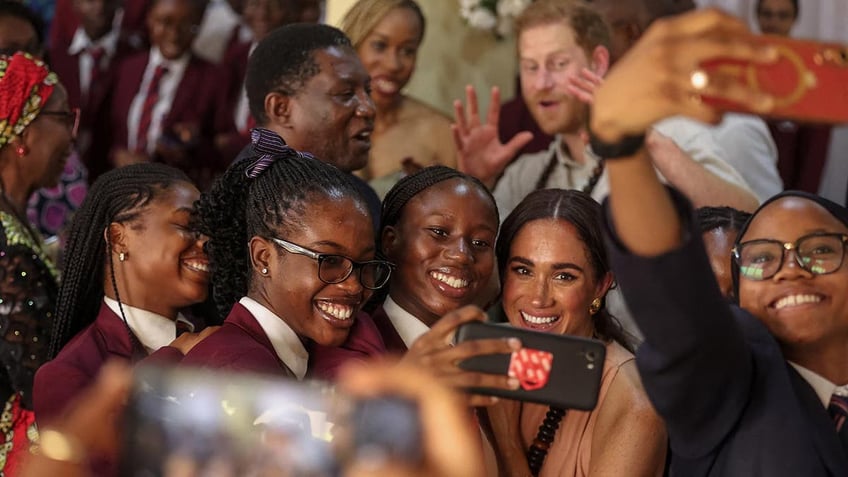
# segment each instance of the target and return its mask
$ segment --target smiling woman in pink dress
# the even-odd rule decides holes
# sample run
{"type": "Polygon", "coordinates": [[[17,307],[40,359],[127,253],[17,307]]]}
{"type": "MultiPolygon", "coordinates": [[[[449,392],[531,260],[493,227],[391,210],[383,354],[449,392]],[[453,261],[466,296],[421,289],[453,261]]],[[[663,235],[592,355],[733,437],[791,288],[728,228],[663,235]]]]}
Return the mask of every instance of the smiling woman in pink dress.
{"type": "Polygon", "coordinates": [[[451,120],[441,112],[401,92],[414,73],[418,50],[424,35],[425,19],[417,3],[411,0],[360,0],[348,12],[342,22],[342,30],[348,35],[362,62],[371,77],[371,96],[377,109],[377,114],[369,162],[363,172],[365,179],[378,181],[373,184],[381,196],[401,177],[421,167],[439,164],[456,167],[456,152],[450,127],[451,120]]]}
{"type": "Polygon", "coordinates": [[[503,470],[509,475],[531,475],[574,477],[603,475],[662,476],[666,446],[665,428],[642,388],[628,338],[617,322],[605,309],[605,296],[614,280],[601,237],[601,207],[586,193],[572,190],[546,189],[529,194],[504,221],[496,248],[503,293],[503,307],[511,326],[547,332],[599,339],[608,344],[597,406],[591,411],[563,410],[552,406],[505,400],[488,409],[503,470]]]}

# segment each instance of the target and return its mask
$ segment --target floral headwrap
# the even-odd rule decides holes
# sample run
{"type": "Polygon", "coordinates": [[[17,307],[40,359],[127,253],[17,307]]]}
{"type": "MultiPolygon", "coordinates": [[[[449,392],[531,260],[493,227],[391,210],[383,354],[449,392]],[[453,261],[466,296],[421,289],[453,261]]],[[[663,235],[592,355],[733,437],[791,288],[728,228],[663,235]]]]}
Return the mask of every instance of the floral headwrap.
{"type": "Polygon", "coordinates": [[[11,56],[0,56],[0,149],[21,133],[37,116],[53,91],[58,79],[43,62],[26,53],[19,52],[11,56]]]}

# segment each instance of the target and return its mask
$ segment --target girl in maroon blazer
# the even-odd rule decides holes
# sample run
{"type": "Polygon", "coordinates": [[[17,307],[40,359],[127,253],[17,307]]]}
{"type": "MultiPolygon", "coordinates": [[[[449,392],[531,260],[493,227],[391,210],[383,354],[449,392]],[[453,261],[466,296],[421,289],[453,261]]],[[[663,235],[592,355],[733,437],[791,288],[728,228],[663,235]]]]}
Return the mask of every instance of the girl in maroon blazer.
{"type": "Polygon", "coordinates": [[[178,361],[201,336],[189,333],[176,338],[178,330],[193,329],[194,324],[179,313],[183,308],[205,301],[208,293],[208,261],[203,248],[204,237],[194,232],[190,224],[190,216],[199,192],[183,173],[169,166],[146,163],[110,171],[97,180],[70,227],[63,279],[57,303],[55,323],[50,345],[50,354],[54,359],[40,368],[35,378],[34,405],[39,424],[47,423],[62,413],[70,401],[94,379],[103,363],[109,359],[115,358],[136,362],[145,358],[178,361]]]}
{"type": "MultiPolygon", "coordinates": [[[[61,417],[75,397],[94,380],[103,364],[108,360],[178,362],[191,347],[215,328],[209,328],[202,333],[185,333],[176,338],[182,330],[194,331],[195,323],[180,314],[181,309],[203,302],[208,294],[208,261],[203,248],[204,238],[193,230],[190,219],[199,191],[182,172],[162,164],[144,163],[110,171],[96,180],[70,227],[63,279],[58,298],[50,349],[53,359],[37,371],[34,387],[34,407],[38,424],[42,428],[61,417]]],[[[117,471],[113,459],[95,454],[91,460],[93,475],[115,475],[117,471]]]]}
{"type": "Polygon", "coordinates": [[[374,291],[387,283],[391,270],[390,263],[375,258],[376,253],[372,221],[368,208],[349,175],[332,166],[289,148],[276,134],[264,129],[253,129],[253,146],[257,154],[236,162],[198,203],[201,230],[209,236],[208,248],[212,269],[212,285],[214,300],[221,315],[228,315],[220,331],[194,348],[182,361],[188,365],[285,375],[303,380],[318,345],[323,347],[321,353],[333,353],[335,348],[345,345],[359,357],[381,353],[384,348],[374,325],[360,309],[374,291]]]}
{"type": "MultiPolygon", "coordinates": [[[[381,244],[383,254],[396,265],[385,301],[372,315],[388,350],[406,354],[405,359],[430,367],[449,384],[461,388],[483,381],[486,386],[508,389],[513,385],[506,376],[461,371],[455,363],[468,356],[512,352],[515,345],[503,340],[488,340],[449,347],[445,346],[459,325],[471,319],[483,319],[485,314],[454,314],[449,318],[443,316],[464,306],[484,302],[494,269],[494,243],[499,223],[497,206],[488,189],[476,179],[446,166],[431,166],[402,179],[390,190],[383,202],[381,244]]],[[[475,396],[469,401],[475,405],[487,405],[494,401],[489,397],[475,396]]]]}
{"type": "Polygon", "coordinates": [[[206,190],[216,176],[225,170],[230,160],[218,154],[214,145],[219,109],[225,102],[225,93],[218,68],[194,55],[190,49],[207,2],[200,0],[153,0],[146,19],[152,48],[126,58],[117,68],[111,102],[111,155],[112,164],[116,167],[139,162],[163,162],[183,170],[201,190],[206,190]]]}

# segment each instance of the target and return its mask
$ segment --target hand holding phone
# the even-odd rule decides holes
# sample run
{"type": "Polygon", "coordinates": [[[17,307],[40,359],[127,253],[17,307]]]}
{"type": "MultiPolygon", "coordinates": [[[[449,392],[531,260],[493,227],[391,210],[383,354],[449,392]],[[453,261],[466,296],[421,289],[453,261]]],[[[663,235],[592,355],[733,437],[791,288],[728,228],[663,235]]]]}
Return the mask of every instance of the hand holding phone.
{"type": "Polygon", "coordinates": [[[605,358],[606,346],[602,341],[578,337],[533,331],[505,325],[473,322],[463,325],[458,331],[456,337],[457,343],[466,343],[484,339],[520,338],[523,348],[510,354],[496,354],[488,356],[476,356],[463,361],[458,365],[463,369],[509,376],[521,382],[518,389],[508,390],[475,386],[471,388],[471,392],[504,397],[509,399],[553,405],[567,409],[591,410],[595,407],[599,393],[605,358]]]}
{"type": "MultiPolygon", "coordinates": [[[[479,307],[468,305],[445,315],[426,333],[416,341],[403,358],[404,362],[431,370],[444,383],[456,389],[464,389],[480,387],[507,390],[517,389],[519,385],[518,381],[502,373],[463,369],[456,364],[462,361],[476,357],[494,356],[511,353],[521,348],[521,341],[507,338],[484,339],[465,343],[454,343],[454,337],[460,327],[467,323],[484,321],[487,317],[479,307]]],[[[497,402],[491,395],[470,394],[467,402],[471,406],[487,406],[497,402]]]]}

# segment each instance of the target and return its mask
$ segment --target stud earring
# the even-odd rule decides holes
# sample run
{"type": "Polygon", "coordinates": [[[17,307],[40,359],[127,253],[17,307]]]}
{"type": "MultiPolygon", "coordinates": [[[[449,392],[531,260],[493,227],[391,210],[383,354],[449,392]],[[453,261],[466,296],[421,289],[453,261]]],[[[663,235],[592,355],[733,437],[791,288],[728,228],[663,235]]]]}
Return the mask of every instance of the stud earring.
{"type": "Polygon", "coordinates": [[[120,262],[124,262],[126,260],[127,256],[128,255],[124,252],[120,252],[118,256],[118,258],[120,262]]]}
{"type": "Polygon", "coordinates": [[[601,308],[601,298],[595,298],[591,303],[589,309],[590,316],[591,315],[595,315],[601,308]]]}
{"type": "Polygon", "coordinates": [[[28,152],[28,150],[24,144],[20,144],[16,147],[15,151],[18,156],[21,157],[25,156],[28,152]]]}
{"type": "Polygon", "coordinates": [[[260,272],[261,272],[262,275],[267,275],[268,273],[268,269],[263,267],[260,272]]]}

